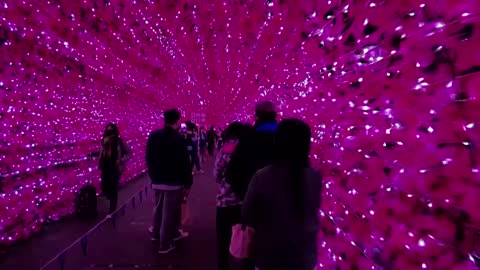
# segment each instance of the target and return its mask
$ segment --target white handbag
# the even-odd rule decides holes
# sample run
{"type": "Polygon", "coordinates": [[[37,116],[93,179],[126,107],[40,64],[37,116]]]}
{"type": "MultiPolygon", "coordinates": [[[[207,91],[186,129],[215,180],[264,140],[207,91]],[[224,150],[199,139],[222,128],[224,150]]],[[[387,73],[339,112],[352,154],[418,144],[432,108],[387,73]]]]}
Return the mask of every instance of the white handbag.
{"type": "Polygon", "coordinates": [[[240,259],[246,259],[251,258],[252,249],[252,245],[254,237],[254,229],[245,225],[237,224],[232,227],[232,236],[229,250],[231,255],[235,258],[240,259]]]}

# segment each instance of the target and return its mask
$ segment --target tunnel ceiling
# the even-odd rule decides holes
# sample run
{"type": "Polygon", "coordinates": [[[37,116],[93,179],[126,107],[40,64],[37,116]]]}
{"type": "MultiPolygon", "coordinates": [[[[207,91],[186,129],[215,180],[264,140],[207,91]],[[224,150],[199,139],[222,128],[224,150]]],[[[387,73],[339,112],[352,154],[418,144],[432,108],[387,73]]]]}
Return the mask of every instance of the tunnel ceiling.
{"type": "Polygon", "coordinates": [[[475,0],[367,0],[190,1],[102,0],[62,1],[2,0],[0,4],[0,129],[0,244],[5,247],[36,232],[45,224],[71,213],[73,200],[78,189],[87,183],[99,184],[97,163],[90,155],[97,150],[102,130],[107,122],[118,123],[122,136],[133,152],[122,179],[123,183],[145,172],[144,151],[147,134],[162,124],[162,112],[167,108],[179,107],[187,120],[195,112],[205,113],[209,124],[222,126],[233,120],[251,121],[254,103],[261,100],[272,100],[278,105],[280,117],[299,117],[309,123],[313,130],[312,161],[324,174],[324,184],[321,217],[322,232],[319,242],[319,262],[321,266],[339,269],[444,269],[467,269],[473,260],[471,238],[480,224],[479,199],[480,89],[480,2],[475,0]]]}

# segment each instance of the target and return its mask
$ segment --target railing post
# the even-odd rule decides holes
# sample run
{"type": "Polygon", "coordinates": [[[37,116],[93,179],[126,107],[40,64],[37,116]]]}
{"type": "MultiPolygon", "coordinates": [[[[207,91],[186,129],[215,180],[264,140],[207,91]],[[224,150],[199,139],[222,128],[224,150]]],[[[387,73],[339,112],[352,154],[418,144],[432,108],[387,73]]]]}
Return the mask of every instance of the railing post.
{"type": "Polygon", "coordinates": [[[66,251],[62,253],[58,256],[59,266],[60,264],[60,270],[64,270],[65,268],[65,261],[66,251]]]}
{"type": "Polygon", "coordinates": [[[80,240],[83,255],[85,256],[87,255],[88,243],[87,235],[86,235],[82,237],[81,242],[80,240]]]}

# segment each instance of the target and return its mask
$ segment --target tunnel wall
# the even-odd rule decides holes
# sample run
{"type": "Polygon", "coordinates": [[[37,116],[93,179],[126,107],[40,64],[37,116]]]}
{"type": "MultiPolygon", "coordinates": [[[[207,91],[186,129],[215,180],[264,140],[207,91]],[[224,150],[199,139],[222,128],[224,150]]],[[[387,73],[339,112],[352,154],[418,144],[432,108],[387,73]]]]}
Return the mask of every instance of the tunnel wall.
{"type": "Polygon", "coordinates": [[[331,269],[469,269],[473,261],[475,235],[480,225],[479,153],[480,38],[479,1],[430,0],[386,1],[210,1],[52,1],[42,2],[9,0],[0,8],[1,112],[0,163],[2,190],[0,205],[0,241],[4,246],[29,236],[45,223],[70,213],[74,194],[87,181],[99,182],[96,161],[87,157],[98,149],[99,138],[106,122],[118,122],[123,137],[132,150],[132,158],[122,181],[126,181],[145,170],[143,152],[147,133],[161,124],[161,113],[164,108],[177,107],[186,112],[206,112],[210,123],[222,125],[234,120],[251,121],[254,104],[260,100],[273,100],[279,107],[280,117],[299,117],[309,123],[313,130],[312,162],[323,171],[324,182],[319,240],[319,265],[331,269]]]}

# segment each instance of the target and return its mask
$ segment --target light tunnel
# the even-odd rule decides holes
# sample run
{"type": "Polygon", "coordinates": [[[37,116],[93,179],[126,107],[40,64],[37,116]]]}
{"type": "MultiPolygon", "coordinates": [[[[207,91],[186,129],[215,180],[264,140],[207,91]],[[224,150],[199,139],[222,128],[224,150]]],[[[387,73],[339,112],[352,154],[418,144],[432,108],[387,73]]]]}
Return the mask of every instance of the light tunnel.
{"type": "Polygon", "coordinates": [[[188,121],[197,113],[206,116],[203,124],[223,127],[235,120],[252,122],[255,103],[269,99],[278,106],[280,118],[301,118],[313,129],[311,161],[323,173],[321,232],[318,237],[318,265],[327,269],[473,269],[480,250],[477,241],[480,228],[480,87],[480,2],[473,0],[270,0],[264,1],[242,0],[166,0],[97,0],[63,1],[2,0],[0,8],[0,244],[3,250],[41,230],[44,225],[71,214],[75,195],[83,184],[91,182],[98,186],[100,179],[96,161],[88,156],[97,149],[103,129],[108,122],[118,123],[122,137],[133,153],[121,181],[126,182],[145,172],[145,145],[149,132],[162,126],[162,112],[177,107],[188,121]]]}

